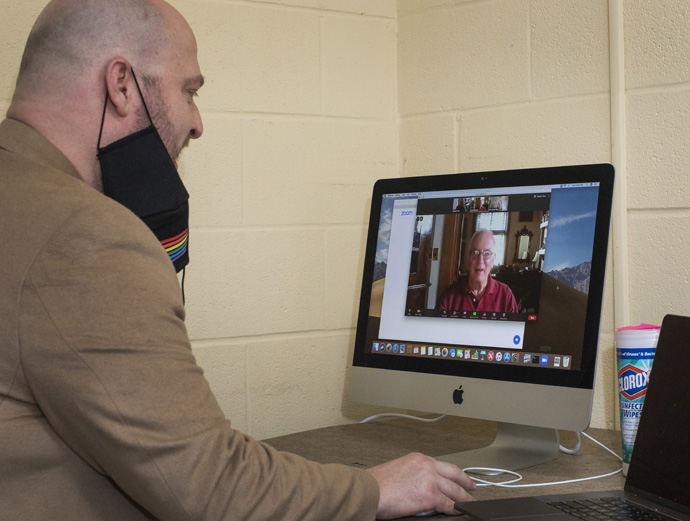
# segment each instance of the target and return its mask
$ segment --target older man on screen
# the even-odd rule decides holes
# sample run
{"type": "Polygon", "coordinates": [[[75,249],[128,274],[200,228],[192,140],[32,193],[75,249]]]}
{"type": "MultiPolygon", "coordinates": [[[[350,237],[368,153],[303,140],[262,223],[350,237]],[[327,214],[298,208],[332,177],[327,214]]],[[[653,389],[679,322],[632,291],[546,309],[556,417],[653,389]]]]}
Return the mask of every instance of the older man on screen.
{"type": "Polygon", "coordinates": [[[493,267],[495,258],[495,240],[491,231],[484,229],[476,231],[471,240],[468,253],[468,274],[462,277],[443,292],[438,302],[437,308],[442,311],[469,311],[518,313],[518,307],[514,295],[509,287],[491,277],[491,271],[493,267]]]}

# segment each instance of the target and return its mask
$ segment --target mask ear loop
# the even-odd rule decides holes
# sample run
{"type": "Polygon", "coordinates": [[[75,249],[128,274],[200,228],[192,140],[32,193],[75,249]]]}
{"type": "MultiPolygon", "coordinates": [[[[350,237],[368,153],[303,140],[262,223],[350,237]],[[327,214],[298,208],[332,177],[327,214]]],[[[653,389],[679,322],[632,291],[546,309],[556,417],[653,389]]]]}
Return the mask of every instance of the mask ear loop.
{"type": "Polygon", "coordinates": [[[148,118],[152,126],[154,126],[153,122],[147,107],[142,91],[140,87],[137,79],[132,67],[130,67],[130,70],[136,86],[139,93],[145,110],[148,118]]]}
{"type": "Polygon", "coordinates": [[[100,150],[100,148],[102,133],[104,125],[104,121],[107,107],[108,97],[107,86],[106,88],[105,100],[104,103],[102,117],[100,126],[98,139],[97,146],[97,150],[100,150]]]}
{"type": "Polygon", "coordinates": [[[186,304],[185,299],[185,291],[184,289],[185,283],[186,267],[187,266],[183,267],[182,272],[181,289],[183,306],[186,304]]]}

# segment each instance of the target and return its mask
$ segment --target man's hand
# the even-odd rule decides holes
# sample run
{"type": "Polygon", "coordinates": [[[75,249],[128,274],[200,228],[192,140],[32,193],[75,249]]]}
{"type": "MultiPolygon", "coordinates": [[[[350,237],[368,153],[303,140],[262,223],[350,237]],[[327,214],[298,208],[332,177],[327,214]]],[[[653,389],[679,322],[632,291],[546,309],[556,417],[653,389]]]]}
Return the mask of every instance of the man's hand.
{"type": "Polygon", "coordinates": [[[476,488],[474,482],[461,470],[453,464],[442,462],[421,454],[414,453],[367,470],[378,480],[380,495],[377,519],[393,519],[431,510],[451,515],[459,514],[454,508],[455,502],[474,501],[468,492],[476,488]]]}

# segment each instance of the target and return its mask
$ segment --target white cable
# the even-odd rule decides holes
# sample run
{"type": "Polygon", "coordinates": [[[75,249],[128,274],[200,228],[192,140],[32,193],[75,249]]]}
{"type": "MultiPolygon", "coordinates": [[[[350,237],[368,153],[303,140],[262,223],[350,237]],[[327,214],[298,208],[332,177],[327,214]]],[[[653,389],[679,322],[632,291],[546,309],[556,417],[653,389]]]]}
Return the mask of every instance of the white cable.
{"type": "MultiPolygon", "coordinates": [[[[549,486],[567,484],[598,479],[611,476],[616,474],[622,472],[622,467],[615,471],[600,475],[583,478],[554,482],[531,484],[513,484],[522,480],[523,476],[516,472],[505,469],[478,467],[468,467],[463,469],[464,472],[469,473],[473,471],[486,471],[514,475],[515,479],[502,482],[493,482],[470,476],[477,484],[477,486],[494,486],[508,488],[520,488],[549,486]]],[[[422,422],[431,423],[439,421],[447,417],[445,414],[432,418],[423,418],[415,416],[397,413],[383,413],[368,417],[360,421],[360,423],[367,423],[374,420],[391,417],[409,419],[422,422]]],[[[622,461],[622,457],[617,454],[612,450],[586,433],[576,432],[577,441],[576,446],[572,449],[568,449],[559,444],[559,449],[566,454],[576,454],[579,450],[581,446],[581,434],[583,435],[622,461]]]]}
{"type": "Polygon", "coordinates": [[[467,473],[471,473],[473,471],[492,472],[506,474],[511,474],[516,477],[515,479],[498,483],[485,480],[472,476],[469,477],[477,483],[477,486],[501,486],[508,487],[510,484],[518,482],[523,479],[523,476],[516,472],[503,469],[480,467],[467,467],[462,470],[467,473]]]}
{"type": "MultiPolygon", "coordinates": [[[[622,467],[615,471],[600,475],[556,482],[529,484],[512,484],[524,479],[521,475],[513,471],[502,469],[475,467],[468,467],[462,470],[471,473],[472,470],[480,470],[510,474],[517,477],[515,479],[502,482],[492,482],[470,476],[477,484],[477,486],[494,486],[508,488],[521,488],[560,485],[586,481],[608,477],[622,472],[622,467]]],[[[609,448],[589,435],[583,432],[586,437],[613,455],[618,459],[622,461],[621,457],[609,448]]],[[[579,442],[578,446],[575,450],[579,449],[579,442]]]]}
{"type": "Polygon", "coordinates": [[[430,423],[436,422],[441,420],[447,417],[445,414],[437,417],[431,418],[423,418],[415,416],[397,413],[383,413],[381,414],[374,415],[360,421],[359,423],[366,423],[377,419],[391,417],[409,419],[421,422],[430,423]]]}
{"type": "Polygon", "coordinates": [[[586,433],[583,432],[582,434],[595,443],[610,453],[614,456],[619,460],[622,461],[622,457],[609,448],[586,433]]]}
{"type": "Polygon", "coordinates": [[[568,449],[563,446],[564,445],[559,445],[559,447],[560,451],[564,453],[573,455],[577,453],[579,450],[581,446],[581,439],[580,432],[575,432],[575,433],[577,440],[576,446],[572,449],[568,449]]]}
{"type": "MultiPolygon", "coordinates": [[[[621,472],[622,468],[618,469],[618,470],[605,474],[583,478],[554,482],[531,484],[511,484],[524,478],[522,476],[515,472],[503,469],[487,469],[485,470],[498,471],[515,475],[520,476],[519,479],[499,483],[487,481],[471,476],[471,479],[477,482],[477,486],[494,486],[508,488],[517,488],[538,487],[560,485],[598,479],[611,476],[621,472]]],[[[467,468],[471,470],[473,467],[467,468]]],[[[466,471],[467,469],[462,469],[466,471]]]]}

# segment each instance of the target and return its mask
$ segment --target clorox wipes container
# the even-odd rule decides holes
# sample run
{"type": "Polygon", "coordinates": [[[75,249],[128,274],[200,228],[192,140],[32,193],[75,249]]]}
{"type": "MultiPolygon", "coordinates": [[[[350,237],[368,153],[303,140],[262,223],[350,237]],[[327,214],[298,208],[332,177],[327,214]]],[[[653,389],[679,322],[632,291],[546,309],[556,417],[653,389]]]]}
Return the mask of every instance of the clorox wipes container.
{"type": "Polygon", "coordinates": [[[645,324],[637,326],[618,328],[616,334],[616,348],[618,367],[618,381],[620,408],[620,416],[623,456],[623,474],[627,475],[628,469],[649,380],[659,334],[660,326],[645,324]]]}

